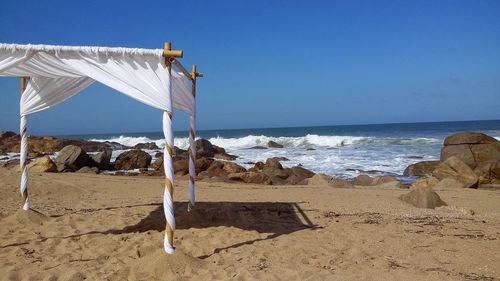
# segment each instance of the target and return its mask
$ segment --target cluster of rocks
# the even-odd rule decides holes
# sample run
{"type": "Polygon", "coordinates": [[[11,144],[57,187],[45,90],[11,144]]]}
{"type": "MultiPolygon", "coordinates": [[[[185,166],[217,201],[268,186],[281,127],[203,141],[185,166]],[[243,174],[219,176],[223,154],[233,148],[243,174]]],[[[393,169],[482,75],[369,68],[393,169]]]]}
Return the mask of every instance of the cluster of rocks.
{"type": "Polygon", "coordinates": [[[494,138],[481,133],[467,132],[463,132],[447,137],[444,142],[439,161],[424,161],[408,166],[404,172],[404,176],[414,176],[421,177],[411,188],[430,188],[437,189],[454,187],[473,188],[500,184],[500,142],[494,138]]]}
{"type": "Polygon", "coordinates": [[[404,172],[404,176],[415,176],[420,177],[410,188],[413,190],[407,194],[399,196],[401,200],[420,208],[434,208],[442,206],[446,206],[446,204],[435,191],[438,190],[452,188],[467,188],[490,187],[497,188],[500,184],[500,142],[494,138],[481,133],[469,132],[463,132],[447,137],[444,141],[444,145],[441,152],[439,161],[425,161],[414,164],[407,167],[404,172]]]}

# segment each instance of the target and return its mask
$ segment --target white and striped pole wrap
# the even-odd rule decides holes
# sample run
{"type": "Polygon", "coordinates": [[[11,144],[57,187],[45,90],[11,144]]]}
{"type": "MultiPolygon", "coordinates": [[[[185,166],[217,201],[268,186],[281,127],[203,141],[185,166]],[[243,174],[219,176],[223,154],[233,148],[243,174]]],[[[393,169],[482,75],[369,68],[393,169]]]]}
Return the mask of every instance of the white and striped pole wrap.
{"type": "Polygon", "coordinates": [[[27,119],[26,115],[22,115],[20,121],[20,133],[21,137],[20,156],[20,165],[22,172],[20,187],[20,192],[23,199],[23,210],[28,210],[30,207],[30,202],[28,194],[28,181],[29,177],[27,165],[28,142],[27,131],[27,119]]]}
{"type": "Polygon", "coordinates": [[[175,230],[175,223],[173,199],[174,179],[174,172],[172,160],[173,154],[173,146],[172,119],[172,114],[169,112],[164,112],[163,117],[163,129],[165,138],[164,159],[165,184],[164,197],[163,204],[166,221],[166,230],[164,242],[164,247],[166,252],[170,254],[174,253],[173,242],[173,234],[175,230]]]}
{"type": "Polygon", "coordinates": [[[196,120],[194,115],[190,115],[190,121],[189,142],[190,146],[189,151],[189,172],[188,195],[189,199],[188,206],[188,211],[190,211],[194,208],[195,204],[195,186],[196,170],[195,166],[196,154],[196,148],[195,135],[196,129],[195,124],[196,120]]]}

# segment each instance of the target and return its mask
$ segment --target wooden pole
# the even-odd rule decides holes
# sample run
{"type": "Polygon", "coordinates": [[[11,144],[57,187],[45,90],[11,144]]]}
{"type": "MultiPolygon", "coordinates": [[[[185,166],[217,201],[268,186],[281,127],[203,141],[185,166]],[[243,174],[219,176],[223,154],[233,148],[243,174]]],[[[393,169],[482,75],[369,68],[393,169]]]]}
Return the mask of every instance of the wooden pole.
{"type": "MultiPolygon", "coordinates": [[[[22,172],[21,179],[20,188],[23,202],[23,210],[29,210],[30,206],[28,191],[28,180],[27,157],[28,150],[27,127],[27,119],[25,115],[21,116],[20,125],[21,123],[20,130],[21,139],[20,150],[20,164],[22,172]]],[[[27,86],[27,77],[21,77],[20,96],[22,96],[27,86]]]]}

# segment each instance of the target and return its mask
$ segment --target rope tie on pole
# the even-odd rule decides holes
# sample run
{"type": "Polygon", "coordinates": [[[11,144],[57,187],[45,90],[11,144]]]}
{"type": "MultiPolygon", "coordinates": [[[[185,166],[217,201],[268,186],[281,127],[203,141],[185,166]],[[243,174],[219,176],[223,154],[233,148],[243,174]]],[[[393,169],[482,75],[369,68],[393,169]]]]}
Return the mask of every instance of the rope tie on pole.
{"type": "Polygon", "coordinates": [[[23,201],[23,210],[28,210],[30,207],[30,200],[28,194],[28,181],[29,175],[27,165],[28,142],[27,131],[27,117],[24,115],[22,115],[20,121],[21,144],[20,149],[20,165],[22,172],[20,187],[20,191],[23,201]]]}

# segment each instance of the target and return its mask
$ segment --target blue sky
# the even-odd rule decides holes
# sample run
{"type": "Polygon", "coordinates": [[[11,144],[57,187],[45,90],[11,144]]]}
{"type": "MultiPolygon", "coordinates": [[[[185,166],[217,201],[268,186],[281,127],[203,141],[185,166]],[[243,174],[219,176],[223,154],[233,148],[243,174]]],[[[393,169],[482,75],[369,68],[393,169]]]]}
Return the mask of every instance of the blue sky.
{"type": "MultiPolygon", "coordinates": [[[[198,129],[267,127],[467,120],[500,119],[500,1],[293,1],[46,1],[5,1],[0,11],[0,42],[72,45],[87,45],[162,48],[165,41],[171,41],[174,47],[183,49],[186,57],[180,61],[188,68],[195,62],[206,75],[198,84],[198,129]]],[[[29,119],[29,131],[33,134],[70,134],[161,131],[161,113],[101,85],[95,85],[55,109],[31,115],[29,119]]],[[[18,130],[19,79],[0,77],[0,130],[18,130]]],[[[175,129],[187,129],[188,119],[183,113],[175,113],[175,129]]]]}

